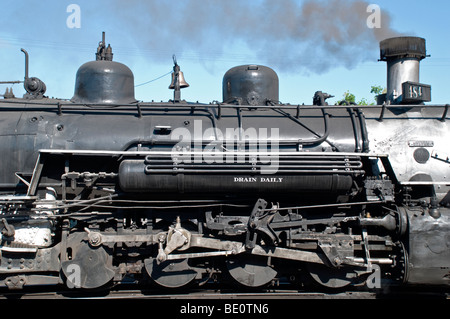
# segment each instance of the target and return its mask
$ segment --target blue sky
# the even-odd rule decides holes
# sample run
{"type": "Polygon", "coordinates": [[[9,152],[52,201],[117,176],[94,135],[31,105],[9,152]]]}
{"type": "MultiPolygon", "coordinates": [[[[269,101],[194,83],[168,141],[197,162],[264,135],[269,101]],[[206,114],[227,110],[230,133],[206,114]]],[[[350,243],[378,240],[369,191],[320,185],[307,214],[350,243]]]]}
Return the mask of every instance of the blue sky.
{"type": "MultiPolygon", "coordinates": [[[[414,0],[341,1],[251,0],[181,0],[177,1],[155,0],[140,1],[102,0],[42,0],[1,0],[2,12],[0,19],[0,81],[24,79],[24,56],[20,49],[25,48],[30,54],[30,76],[38,77],[46,83],[47,89],[46,95],[51,97],[72,98],[76,71],[83,63],[93,60],[102,31],[106,31],[106,42],[112,45],[115,61],[126,64],[134,73],[136,85],[158,78],[172,70],[172,55],[176,54],[178,62],[190,87],[182,91],[182,97],[187,100],[208,103],[214,100],[222,101],[222,77],[228,69],[241,64],[262,64],[273,68],[280,78],[280,100],[285,103],[298,104],[311,104],[315,91],[324,91],[336,96],[331,102],[337,101],[348,90],[359,98],[371,99],[370,89],[372,85],[386,86],[386,64],[376,61],[379,57],[378,40],[365,23],[370,14],[361,10],[371,4],[377,4],[382,9],[381,24],[391,34],[419,36],[426,39],[429,57],[421,62],[421,82],[432,86],[432,103],[449,104],[448,75],[450,71],[450,2],[441,0],[420,1],[414,0]],[[73,12],[66,12],[71,3],[80,7],[80,28],[70,28],[66,22],[73,12]]],[[[147,85],[136,87],[135,98],[145,101],[167,101],[174,96],[169,89],[170,74],[147,85]]],[[[13,86],[15,96],[23,96],[24,90],[20,83],[13,86]]],[[[7,85],[0,85],[0,93],[4,93],[7,85]]]]}

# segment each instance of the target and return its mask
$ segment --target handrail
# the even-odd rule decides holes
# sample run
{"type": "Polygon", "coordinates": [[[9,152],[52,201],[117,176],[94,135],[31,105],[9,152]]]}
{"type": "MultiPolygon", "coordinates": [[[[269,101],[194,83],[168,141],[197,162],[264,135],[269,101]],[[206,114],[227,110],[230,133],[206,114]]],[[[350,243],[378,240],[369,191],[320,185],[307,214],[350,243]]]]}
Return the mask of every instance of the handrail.
{"type": "MultiPolygon", "coordinates": [[[[73,103],[66,99],[57,99],[54,101],[45,100],[33,101],[21,99],[5,99],[0,101],[0,111],[3,109],[2,104],[11,104],[33,106],[54,106],[61,116],[63,109],[75,107],[82,107],[82,110],[91,109],[89,110],[103,111],[116,109],[125,110],[130,107],[137,112],[138,117],[142,117],[144,109],[149,108],[153,111],[160,109],[165,111],[166,109],[181,110],[188,107],[190,111],[197,111],[197,108],[205,108],[218,109],[217,119],[221,117],[222,110],[226,108],[233,109],[246,108],[241,105],[218,103],[213,103],[207,104],[182,102],[178,103],[168,102],[138,102],[127,104],[95,104],[73,103]]],[[[383,121],[385,110],[388,109],[393,110],[397,109],[414,108],[443,108],[443,114],[440,120],[445,122],[450,104],[419,104],[397,105],[352,105],[352,108],[363,109],[382,109],[378,121],[383,121]]],[[[346,110],[350,106],[342,105],[326,105],[322,106],[310,105],[277,104],[273,105],[250,106],[252,110],[276,109],[283,110],[295,110],[298,114],[300,110],[337,110],[342,109],[346,110]]]]}

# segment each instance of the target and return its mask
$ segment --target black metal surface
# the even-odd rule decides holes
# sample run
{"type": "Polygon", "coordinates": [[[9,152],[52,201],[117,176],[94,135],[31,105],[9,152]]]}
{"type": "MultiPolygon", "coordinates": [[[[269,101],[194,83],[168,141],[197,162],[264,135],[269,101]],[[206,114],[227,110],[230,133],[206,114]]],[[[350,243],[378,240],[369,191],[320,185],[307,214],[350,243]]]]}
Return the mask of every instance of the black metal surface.
{"type": "Polygon", "coordinates": [[[106,47],[105,38],[105,34],[103,31],[103,36],[96,53],[96,60],[83,64],[78,70],[76,76],[75,91],[71,101],[75,103],[86,104],[128,104],[137,102],[134,95],[134,76],[132,72],[126,65],[112,61],[113,57],[111,46],[106,47]]]}
{"type": "Polygon", "coordinates": [[[71,100],[75,103],[88,104],[127,104],[136,102],[134,95],[134,77],[132,71],[125,65],[117,62],[100,60],[88,62],[82,65],[77,72],[75,86],[75,93],[71,100]]]}
{"type": "Polygon", "coordinates": [[[150,164],[146,165],[140,160],[127,160],[122,162],[119,169],[119,177],[121,189],[128,192],[171,192],[180,193],[211,192],[256,192],[260,193],[275,192],[286,192],[292,190],[299,192],[322,192],[345,193],[351,188],[353,180],[351,175],[361,173],[361,166],[353,170],[344,160],[341,165],[332,162],[327,165],[316,163],[313,158],[309,165],[299,160],[288,166],[284,163],[280,163],[281,169],[275,174],[264,174],[260,165],[256,166],[250,163],[241,165],[233,164],[174,165],[170,163],[163,166],[150,164]]]}
{"type": "Polygon", "coordinates": [[[414,57],[420,59],[426,58],[426,40],[422,38],[418,37],[396,37],[392,38],[386,39],[380,42],[380,54],[381,60],[385,60],[393,58],[410,57],[414,57]]]}
{"type": "Polygon", "coordinates": [[[257,65],[243,65],[231,69],[224,75],[223,82],[223,101],[226,102],[252,106],[265,105],[269,102],[278,103],[279,99],[279,80],[277,74],[271,69],[265,66],[257,65]]]}
{"type": "Polygon", "coordinates": [[[144,260],[146,270],[152,279],[157,283],[163,287],[168,288],[180,288],[187,285],[194,280],[197,274],[195,270],[191,269],[188,265],[188,259],[181,260],[158,262],[157,259],[152,258],[144,260]]]}
{"type": "MultiPolygon", "coordinates": [[[[450,280],[448,184],[448,163],[442,142],[448,135],[446,124],[448,106],[329,106],[326,101],[330,94],[316,91],[312,106],[280,104],[278,76],[270,68],[253,65],[238,66],[225,74],[223,81],[223,103],[202,104],[181,101],[180,88],[188,86],[176,60],[171,88],[175,90],[174,99],[168,102],[135,103],[133,75],[129,68],[112,60],[113,55],[103,36],[96,53],[96,61],[86,63],[78,70],[73,101],[44,98],[42,84],[27,76],[24,82],[30,89],[28,98],[17,99],[10,95],[0,103],[0,193],[1,235],[0,286],[13,290],[49,285],[57,287],[65,286],[78,292],[101,291],[106,296],[113,286],[147,289],[156,285],[167,288],[225,286],[232,284],[265,290],[278,285],[315,292],[314,284],[326,289],[387,290],[400,285],[435,286],[447,292],[450,280]],[[422,135],[409,138],[419,128],[422,135]]],[[[424,39],[418,38],[396,38],[381,43],[382,59],[406,58],[421,59],[426,56],[424,39]]],[[[413,94],[411,103],[428,99],[428,93],[420,83],[407,83],[413,94]]],[[[156,298],[171,296],[151,293],[156,298]]]]}
{"type": "Polygon", "coordinates": [[[409,103],[431,102],[431,86],[429,85],[419,83],[409,82],[405,82],[402,84],[403,94],[403,101],[409,103]]]}
{"type": "Polygon", "coordinates": [[[272,143],[264,138],[272,135],[271,128],[277,129],[278,137],[274,142],[284,150],[297,151],[301,146],[304,150],[319,151],[336,149],[342,152],[349,152],[364,148],[361,131],[355,138],[355,133],[362,130],[360,121],[353,121],[345,109],[326,111],[332,116],[328,121],[321,110],[303,110],[301,118],[297,119],[293,116],[294,110],[265,109],[261,110],[236,112],[233,108],[222,109],[222,118],[217,118],[217,108],[206,108],[202,106],[193,113],[190,107],[179,106],[170,108],[159,104],[141,106],[142,117],[138,117],[136,108],[122,106],[117,108],[101,106],[74,106],[69,103],[60,103],[62,114],[58,116],[58,104],[53,100],[44,101],[40,104],[27,105],[5,99],[5,106],[2,110],[0,133],[0,145],[12,152],[2,152],[0,156],[4,164],[0,168],[2,179],[0,183],[4,188],[13,187],[17,181],[14,172],[31,174],[35,164],[38,149],[104,150],[115,151],[137,150],[139,144],[141,150],[170,150],[178,144],[182,146],[187,142],[192,147],[199,145],[203,147],[217,143],[237,147],[240,143],[249,144],[248,137],[239,134],[239,127],[244,131],[252,128],[256,139],[251,142],[264,143],[258,147],[266,147],[269,151],[272,143]],[[218,135],[216,143],[207,132],[219,132],[224,136],[230,129],[233,135],[226,139],[218,135]],[[171,127],[170,135],[161,134],[157,127],[171,127]],[[265,130],[266,135],[259,134],[265,130]]]}

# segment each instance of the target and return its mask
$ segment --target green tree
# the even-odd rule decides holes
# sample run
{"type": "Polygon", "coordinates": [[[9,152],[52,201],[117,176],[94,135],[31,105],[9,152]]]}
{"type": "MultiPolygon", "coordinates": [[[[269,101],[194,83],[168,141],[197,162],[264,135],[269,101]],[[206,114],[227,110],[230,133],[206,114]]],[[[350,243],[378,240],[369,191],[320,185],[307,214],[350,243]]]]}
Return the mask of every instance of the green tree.
{"type": "Polygon", "coordinates": [[[346,92],[345,92],[343,96],[344,98],[343,102],[344,101],[349,102],[351,104],[356,103],[356,99],[355,95],[351,93],[348,91],[346,92]]]}
{"type": "Polygon", "coordinates": [[[374,105],[376,104],[376,100],[378,95],[384,93],[382,92],[386,90],[381,86],[371,86],[371,90],[370,93],[375,95],[374,96],[374,102],[370,102],[365,98],[363,98],[357,102],[356,100],[356,96],[348,91],[346,91],[343,95],[343,99],[337,102],[336,105],[374,105]]]}
{"type": "Polygon", "coordinates": [[[375,94],[375,98],[378,95],[382,94],[384,90],[385,89],[381,86],[371,86],[371,90],[370,93],[375,94]]]}

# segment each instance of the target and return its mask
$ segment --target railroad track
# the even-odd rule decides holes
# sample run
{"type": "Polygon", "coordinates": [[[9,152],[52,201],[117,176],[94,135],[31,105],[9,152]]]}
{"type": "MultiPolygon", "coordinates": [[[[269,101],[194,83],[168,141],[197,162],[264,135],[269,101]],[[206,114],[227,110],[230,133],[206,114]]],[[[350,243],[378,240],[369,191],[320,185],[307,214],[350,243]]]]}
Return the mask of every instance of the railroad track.
{"type": "Polygon", "coordinates": [[[282,318],[295,315],[299,317],[303,315],[314,313],[320,313],[320,317],[327,317],[334,318],[342,316],[347,317],[352,312],[358,315],[370,314],[383,316],[388,312],[390,317],[407,317],[423,310],[424,302],[430,307],[437,311],[447,309],[450,298],[450,294],[437,291],[425,292],[403,291],[387,295],[378,293],[361,291],[333,293],[313,292],[305,292],[286,290],[274,290],[263,292],[245,292],[210,290],[170,293],[161,292],[161,290],[114,290],[106,294],[82,294],[74,291],[52,292],[4,292],[0,297],[7,298],[6,303],[8,308],[14,307],[10,299],[20,299],[16,303],[16,308],[24,317],[35,316],[40,309],[65,309],[59,314],[64,315],[72,313],[88,312],[90,317],[106,318],[119,315],[134,316],[141,314],[151,317],[155,315],[167,318],[240,318],[255,317],[259,319],[266,318],[282,318]],[[374,299],[391,299],[387,303],[373,303],[374,299]],[[27,299],[36,302],[36,306],[27,306],[27,299]],[[410,302],[416,299],[421,302],[410,302]],[[357,306],[362,301],[362,307],[357,306]]]}
{"type": "Polygon", "coordinates": [[[394,290],[389,292],[351,291],[334,293],[316,292],[308,292],[289,290],[278,290],[241,292],[228,290],[194,290],[187,292],[182,291],[171,293],[159,289],[149,290],[137,290],[112,290],[108,292],[86,293],[71,290],[59,291],[0,291],[0,299],[70,299],[93,300],[147,299],[150,300],[298,300],[304,299],[309,300],[313,299],[320,300],[386,299],[415,298],[450,300],[450,292],[436,290],[430,291],[410,290],[394,290]]]}

